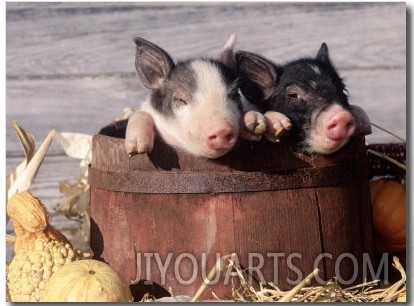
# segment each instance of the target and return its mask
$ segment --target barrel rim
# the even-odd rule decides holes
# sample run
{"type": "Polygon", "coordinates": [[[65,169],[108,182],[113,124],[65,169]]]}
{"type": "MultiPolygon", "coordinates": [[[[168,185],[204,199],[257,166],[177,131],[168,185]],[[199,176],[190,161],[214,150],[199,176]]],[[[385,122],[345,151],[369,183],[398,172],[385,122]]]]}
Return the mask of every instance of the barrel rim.
{"type": "Polygon", "coordinates": [[[368,179],[367,159],[363,160],[318,168],[302,168],[289,171],[258,171],[246,172],[242,171],[220,172],[207,171],[203,172],[151,171],[131,171],[105,170],[89,167],[89,183],[92,188],[97,188],[119,192],[144,193],[154,194],[169,193],[174,194],[187,193],[194,194],[256,192],[263,191],[272,191],[303,188],[313,188],[337,185],[368,179]]]}

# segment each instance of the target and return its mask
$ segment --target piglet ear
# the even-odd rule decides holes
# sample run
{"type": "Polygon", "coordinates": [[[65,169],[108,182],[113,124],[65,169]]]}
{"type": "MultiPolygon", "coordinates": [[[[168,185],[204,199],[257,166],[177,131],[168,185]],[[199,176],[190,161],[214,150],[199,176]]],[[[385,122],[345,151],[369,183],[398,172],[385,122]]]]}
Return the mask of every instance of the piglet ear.
{"type": "Polygon", "coordinates": [[[354,118],[356,123],[356,127],[354,135],[361,135],[363,136],[368,135],[372,133],[371,122],[371,121],[364,109],[356,105],[349,105],[350,111],[354,118]]]}
{"type": "Polygon", "coordinates": [[[252,103],[260,103],[269,100],[276,92],[276,83],[278,79],[278,73],[275,66],[271,62],[260,56],[255,54],[243,51],[238,51],[236,54],[236,59],[239,71],[240,83],[240,88],[244,96],[252,103]]]}
{"type": "Polygon", "coordinates": [[[330,63],[329,55],[328,51],[328,47],[326,43],[324,41],[321,46],[317,54],[316,59],[323,62],[330,63]]]}
{"type": "Polygon", "coordinates": [[[144,86],[151,89],[156,89],[160,87],[162,83],[166,78],[173,67],[174,67],[174,63],[168,53],[159,47],[148,41],[142,38],[136,37],[134,41],[136,45],[136,50],[135,63],[136,69],[142,81],[144,86]]]}
{"type": "Polygon", "coordinates": [[[234,51],[234,47],[237,41],[236,33],[235,35],[233,32],[225,44],[218,57],[218,60],[234,71],[237,72],[237,65],[234,51]]]}

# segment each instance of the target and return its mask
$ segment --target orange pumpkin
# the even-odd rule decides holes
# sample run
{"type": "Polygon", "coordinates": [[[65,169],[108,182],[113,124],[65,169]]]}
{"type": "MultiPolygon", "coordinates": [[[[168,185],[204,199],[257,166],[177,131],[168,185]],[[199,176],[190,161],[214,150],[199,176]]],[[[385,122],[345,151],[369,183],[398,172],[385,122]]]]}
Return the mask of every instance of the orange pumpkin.
{"type": "Polygon", "coordinates": [[[381,252],[402,252],[406,250],[406,191],[404,186],[397,180],[381,178],[370,182],[371,199],[372,207],[373,220],[377,250],[381,252]]]}

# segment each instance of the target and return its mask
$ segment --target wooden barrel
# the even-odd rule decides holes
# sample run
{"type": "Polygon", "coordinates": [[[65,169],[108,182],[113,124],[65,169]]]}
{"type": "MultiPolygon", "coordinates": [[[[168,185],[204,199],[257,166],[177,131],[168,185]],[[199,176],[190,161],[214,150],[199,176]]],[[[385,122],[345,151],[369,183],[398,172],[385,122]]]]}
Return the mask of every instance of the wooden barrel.
{"type": "MultiPolygon", "coordinates": [[[[89,171],[89,180],[91,188],[91,250],[95,259],[103,260],[120,272],[127,281],[141,285],[132,292],[138,301],[146,290],[155,295],[166,295],[158,288],[170,288],[175,295],[194,295],[220,256],[232,254],[241,268],[250,268],[252,282],[272,282],[285,291],[291,288],[318,267],[321,271],[314,284],[335,277],[344,281],[343,286],[362,281],[363,266],[367,258],[375,259],[372,227],[366,147],[363,138],[353,138],[345,148],[330,156],[309,156],[295,152],[292,145],[287,142],[273,143],[240,141],[234,150],[222,158],[212,160],[196,157],[174,149],[157,140],[152,154],[136,155],[130,158],[125,153],[123,139],[96,134],[93,138],[92,162],[89,171]]],[[[201,299],[213,299],[213,293],[222,298],[231,294],[231,271],[217,273],[201,299]]]]}

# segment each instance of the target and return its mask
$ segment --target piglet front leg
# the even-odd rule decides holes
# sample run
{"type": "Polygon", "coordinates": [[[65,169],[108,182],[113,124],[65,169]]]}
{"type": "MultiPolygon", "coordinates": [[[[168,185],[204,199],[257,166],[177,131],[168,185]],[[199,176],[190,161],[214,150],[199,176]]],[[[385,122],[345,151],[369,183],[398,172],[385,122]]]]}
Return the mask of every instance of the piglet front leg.
{"type": "Polygon", "coordinates": [[[125,143],[125,149],[129,156],[136,154],[150,153],[152,150],[154,145],[154,141],[156,133],[155,126],[153,119],[151,115],[145,112],[141,111],[136,111],[129,118],[126,130],[125,143]]]}
{"type": "Polygon", "coordinates": [[[279,138],[290,130],[292,126],[290,119],[283,114],[278,112],[273,111],[269,111],[264,114],[264,115],[266,122],[266,126],[267,126],[265,134],[265,137],[270,141],[275,142],[279,140],[279,138]]]}
{"type": "Polygon", "coordinates": [[[263,114],[259,112],[251,110],[246,112],[242,116],[241,120],[242,122],[242,126],[240,132],[240,137],[247,140],[255,141],[259,141],[264,133],[266,132],[266,120],[263,114]]]}

